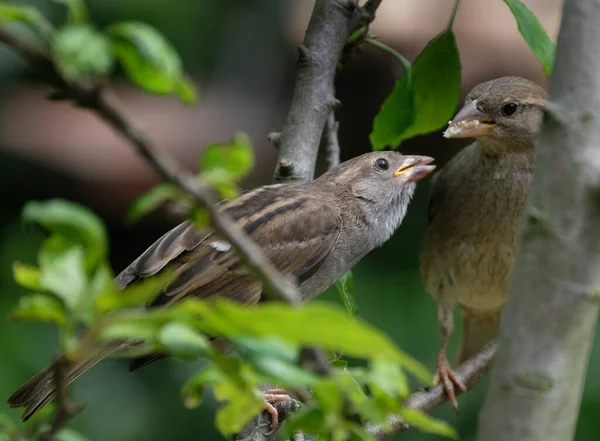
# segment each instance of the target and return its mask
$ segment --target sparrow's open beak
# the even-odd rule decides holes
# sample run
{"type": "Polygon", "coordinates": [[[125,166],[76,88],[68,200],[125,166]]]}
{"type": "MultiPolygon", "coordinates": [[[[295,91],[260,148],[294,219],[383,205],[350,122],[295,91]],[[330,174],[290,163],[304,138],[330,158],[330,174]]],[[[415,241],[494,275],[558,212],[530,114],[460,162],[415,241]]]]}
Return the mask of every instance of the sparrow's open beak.
{"type": "Polygon", "coordinates": [[[435,169],[435,165],[428,165],[435,160],[432,157],[411,155],[409,156],[404,156],[400,167],[394,171],[393,176],[395,178],[401,177],[402,180],[407,183],[416,182],[420,180],[435,169]]]}
{"type": "Polygon", "coordinates": [[[480,137],[488,135],[495,125],[495,123],[489,115],[477,109],[477,100],[471,100],[465,104],[463,108],[457,113],[453,120],[449,122],[449,125],[443,136],[447,138],[457,138],[480,137]]]}

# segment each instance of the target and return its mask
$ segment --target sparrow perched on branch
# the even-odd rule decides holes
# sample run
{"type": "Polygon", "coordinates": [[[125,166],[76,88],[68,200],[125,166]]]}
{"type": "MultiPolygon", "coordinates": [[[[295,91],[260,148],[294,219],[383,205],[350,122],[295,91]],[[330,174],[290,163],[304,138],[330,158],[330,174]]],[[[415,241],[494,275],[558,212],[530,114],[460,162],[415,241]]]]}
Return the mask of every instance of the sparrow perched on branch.
{"type": "MultiPolygon", "coordinates": [[[[368,253],[388,240],[401,223],[415,189],[416,183],[434,169],[431,158],[423,156],[404,156],[397,152],[385,151],[364,154],[335,167],[313,182],[295,185],[280,184],[261,187],[221,204],[220,211],[232,217],[240,228],[262,248],[267,258],[284,274],[294,277],[303,300],[308,300],[323,292],[368,253]]],[[[263,287],[243,264],[228,242],[215,231],[199,230],[191,222],[183,222],[160,238],[115,278],[118,286],[122,288],[142,279],[155,275],[168,266],[174,270],[173,280],[149,306],[169,305],[189,296],[205,298],[220,294],[249,306],[262,301],[263,287]]],[[[22,419],[26,420],[55,397],[54,365],[50,364],[11,396],[8,401],[11,407],[26,407],[22,419]]],[[[88,359],[78,361],[71,366],[65,376],[67,384],[114,351],[123,346],[119,343],[103,347],[88,359]]],[[[167,356],[163,353],[135,359],[131,362],[130,371],[167,356]]],[[[278,401],[277,397],[266,393],[267,400],[278,401]]]]}
{"type": "Polygon", "coordinates": [[[514,263],[524,207],[533,172],[534,146],[541,122],[546,93],[542,88],[528,80],[516,77],[504,77],[477,85],[467,95],[465,105],[450,123],[444,135],[448,138],[476,138],[475,142],[466,147],[459,153],[433,177],[428,227],[421,250],[420,267],[425,289],[438,303],[438,321],[442,335],[442,342],[436,365],[436,377],[443,385],[455,411],[458,407],[454,388],[466,393],[466,388],[453,372],[448,362],[446,354],[447,343],[454,326],[452,309],[457,302],[461,307],[463,321],[462,341],[458,359],[459,364],[471,357],[497,336],[502,306],[507,298],[510,277],[514,263]]]}

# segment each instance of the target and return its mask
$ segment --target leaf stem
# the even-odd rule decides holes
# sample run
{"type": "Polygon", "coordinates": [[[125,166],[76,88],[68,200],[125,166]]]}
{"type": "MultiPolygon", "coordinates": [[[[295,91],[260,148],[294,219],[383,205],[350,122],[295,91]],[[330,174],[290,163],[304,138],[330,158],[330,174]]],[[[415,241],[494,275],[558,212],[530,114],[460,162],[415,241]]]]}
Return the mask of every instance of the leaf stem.
{"type": "Polygon", "coordinates": [[[449,31],[451,31],[453,26],[458,9],[459,5],[461,0],[456,0],[453,7],[449,22],[448,23],[446,30],[449,31]]]}
{"type": "Polygon", "coordinates": [[[412,67],[410,62],[404,57],[399,53],[392,48],[381,42],[370,37],[366,37],[363,41],[374,46],[388,53],[397,59],[404,67],[405,71],[410,72],[412,67]]]}

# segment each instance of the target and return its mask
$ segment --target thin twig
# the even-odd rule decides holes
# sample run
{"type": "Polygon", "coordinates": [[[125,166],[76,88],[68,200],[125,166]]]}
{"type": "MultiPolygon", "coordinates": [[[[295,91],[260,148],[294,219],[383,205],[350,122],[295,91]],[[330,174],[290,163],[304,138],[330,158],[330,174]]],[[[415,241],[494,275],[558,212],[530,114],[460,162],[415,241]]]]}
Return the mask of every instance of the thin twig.
{"type": "Polygon", "coordinates": [[[68,397],[66,374],[69,368],[69,361],[63,357],[59,357],[54,364],[54,383],[56,391],[56,410],[50,430],[44,433],[40,437],[40,441],[53,441],[57,433],[63,428],[70,418],[79,413],[84,409],[85,405],[71,402],[68,397]]]}
{"type": "Polygon", "coordinates": [[[335,112],[332,110],[327,120],[323,133],[321,143],[319,147],[320,151],[319,154],[323,155],[326,168],[329,170],[340,164],[340,147],[338,139],[338,124],[335,118],[335,112]]]}
{"type": "Polygon", "coordinates": [[[377,40],[371,37],[365,37],[363,41],[386,52],[391,55],[399,61],[402,65],[405,71],[411,71],[411,63],[403,56],[392,48],[377,40]]]}
{"type": "MultiPolygon", "coordinates": [[[[496,353],[498,344],[494,342],[488,345],[480,352],[457,368],[455,372],[459,378],[467,388],[467,390],[471,390],[490,369],[496,353]]],[[[429,412],[439,407],[449,400],[444,390],[443,386],[440,384],[435,387],[413,393],[405,402],[406,407],[422,411],[423,412],[429,412]]],[[[379,440],[384,440],[400,432],[408,429],[408,425],[404,423],[400,417],[392,414],[389,419],[392,428],[384,429],[379,426],[372,424],[368,424],[366,428],[373,436],[379,440]]]]}

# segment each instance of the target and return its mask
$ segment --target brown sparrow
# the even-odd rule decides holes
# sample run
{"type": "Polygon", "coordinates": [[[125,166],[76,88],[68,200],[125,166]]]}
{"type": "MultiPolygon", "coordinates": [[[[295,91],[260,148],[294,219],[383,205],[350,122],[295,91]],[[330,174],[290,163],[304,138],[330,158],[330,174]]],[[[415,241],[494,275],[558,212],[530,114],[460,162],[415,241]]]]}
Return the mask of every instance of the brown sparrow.
{"type": "MultiPolygon", "coordinates": [[[[308,300],[323,292],[372,250],[388,240],[401,223],[418,181],[433,170],[432,158],[421,156],[405,156],[393,150],[363,154],[334,168],[311,183],[269,185],[252,190],[232,200],[220,203],[220,210],[233,218],[239,227],[262,248],[266,256],[281,272],[294,278],[303,300],[308,300]]],[[[166,233],[116,277],[116,282],[121,288],[158,273],[167,266],[174,270],[173,280],[149,306],[169,305],[189,295],[205,298],[220,294],[247,305],[253,305],[263,300],[263,287],[242,263],[228,242],[215,231],[197,229],[194,224],[186,221],[166,233]]],[[[7,400],[11,407],[26,407],[22,419],[26,420],[55,397],[53,367],[51,363],[7,400]]],[[[90,359],[77,361],[66,374],[67,384],[112,352],[123,347],[122,342],[102,347],[90,359]]],[[[135,370],[167,355],[160,354],[133,359],[129,370],[135,370]]],[[[269,401],[278,401],[280,390],[275,394],[265,394],[269,401]]]]}
{"type": "Polygon", "coordinates": [[[460,306],[463,319],[462,341],[458,360],[459,364],[474,355],[497,335],[502,307],[508,295],[508,286],[514,261],[524,207],[533,173],[534,145],[540,127],[546,94],[542,88],[528,80],[516,77],[504,77],[477,85],[468,95],[464,106],[450,123],[444,135],[448,138],[472,137],[478,139],[459,153],[433,177],[429,214],[429,224],[422,246],[420,261],[421,273],[425,289],[438,303],[438,320],[442,335],[441,349],[438,356],[436,376],[442,383],[455,410],[458,405],[454,390],[456,386],[463,393],[467,389],[455,375],[449,365],[446,354],[447,341],[454,327],[452,308],[457,302],[460,306]]]}

